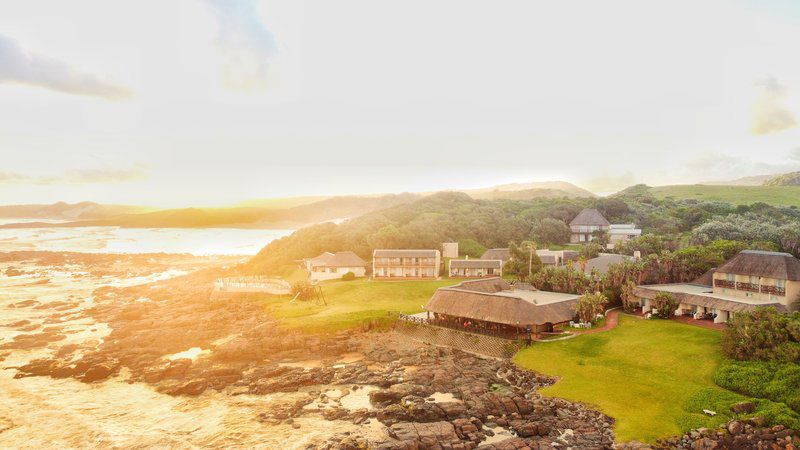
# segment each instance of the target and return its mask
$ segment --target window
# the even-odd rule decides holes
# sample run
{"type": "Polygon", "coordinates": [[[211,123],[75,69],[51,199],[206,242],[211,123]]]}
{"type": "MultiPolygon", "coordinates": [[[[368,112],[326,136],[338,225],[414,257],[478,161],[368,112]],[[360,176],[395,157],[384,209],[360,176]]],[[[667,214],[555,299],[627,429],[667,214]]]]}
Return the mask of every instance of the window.
{"type": "Polygon", "coordinates": [[[776,287],[782,289],[786,288],[785,287],[786,280],[781,279],[777,279],[775,283],[776,287]]]}
{"type": "Polygon", "coordinates": [[[730,282],[734,282],[735,280],[735,275],[731,273],[726,273],[725,276],[726,276],[726,280],[730,282]]]}
{"type": "Polygon", "coordinates": [[[750,284],[758,285],[759,283],[759,277],[757,276],[750,276],[749,279],[750,284]]]}

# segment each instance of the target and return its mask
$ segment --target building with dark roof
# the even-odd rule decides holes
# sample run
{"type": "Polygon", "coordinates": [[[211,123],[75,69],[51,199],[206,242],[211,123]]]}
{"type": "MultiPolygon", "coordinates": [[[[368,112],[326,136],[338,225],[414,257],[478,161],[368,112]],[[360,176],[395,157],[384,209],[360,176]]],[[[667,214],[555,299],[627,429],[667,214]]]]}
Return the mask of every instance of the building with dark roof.
{"type": "Polygon", "coordinates": [[[451,259],[449,262],[448,273],[451,278],[469,278],[492,277],[502,276],[503,261],[498,259],[493,260],[489,259],[451,259]]]}
{"type": "Polygon", "coordinates": [[[575,307],[580,296],[578,295],[539,291],[526,286],[514,286],[500,278],[463,282],[454,286],[439,288],[425,306],[431,316],[431,323],[447,326],[462,327],[466,324],[466,332],[472,327],[493,331],[498,334],[513,338],[525,336],[529,329],[532,334],[548,332],[573,320],[576,316],[575,307]]]}
{"type": "Polygon", "coordinates": [[[367,263],[352,251],[343,251],[335,253],[326,252],[314,258],[306,259],[303,262],[310,275],[311,281],[317,281],[341,278],[345,273],[352,272],[357,277],[364,277],[366,274],[367,263]]]}
{"type": "Polygon", "coordinates": [[[570,243],[584,243],[593,240],[593,233],[597,231],[608,231],[611,225],[608,221],[597,209],[591,208],[584,208],[569,224],[572,233],[570,243]]]}
{"type": "Polygon", "coordinates": [[[422,249],[374,249],[373,254],[373,278],[377,280],[398,280],[421,279],[438,279],[441,265],[441,254],[440,250],[422,249]]]}
{"type": "Polygon", "coordinates": [[[597,209],[591,208],[584,208],[569,224],[572,234],[571,233],[570,243],[587,243],[594,239],[594,233],[598,231],[604,231],[608,233],[609,239],[608,250],[642,234],[642,230],[637,228],[635,224],[611,224],[597,209]]]}
{"type": "Polygon", "coordinates": [[[697,318],[711,318],[717,323],[725,322],[738,312],[751,311],[759,307],[774,307],[780,311],[787,312],[797,309],[797,302],[800,297],[800,260],[787,253],[745,250],[718,268],[705,274],[693,283],[681,283],[638,286],[634,291],[644,313],[652,310],[652,301],[659,292],[671,292],[680,303],[675,315],[691,315],[697,318]]]}
{"type": "Polygon", "coordinates": [[[500,260],[504,263],[512,259],[509,248],[493,248],[485,251],[481,258],[481,259],[494,260],[500,260]]]}

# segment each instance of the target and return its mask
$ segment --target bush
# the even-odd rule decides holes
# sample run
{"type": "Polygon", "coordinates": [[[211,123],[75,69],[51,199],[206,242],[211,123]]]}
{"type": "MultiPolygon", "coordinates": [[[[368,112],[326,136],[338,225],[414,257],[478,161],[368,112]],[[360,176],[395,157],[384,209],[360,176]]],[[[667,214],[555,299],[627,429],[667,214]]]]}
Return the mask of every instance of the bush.
{"type": "Polygon", "coordinates": [[[598,314],[602,314],[607,303],[608,303],[608,299],[602,294],[600,292],[592,294],[587,293],[580,297],[576,306],[576,312],[581,322],[586,323],[594,323],[595,320],[598,314]]]}
{"type": "Polygon", "coordinates": [[[472,239],[463,239],[458,242],[459,246],[459,253],[468,256],[472,258],[480,258],[487,249],[482,245],[478,242],[472,239]]]}
{"type": "Polygon", "coordinates": [[[291,294],[299,300],[307,300],[311,299],[314,295],[315,287],[308,282],[303,280],[293,282],[291,289],[291,294]]]}
{"type": "Polygon", "coordinates": [[[721,340],[722,351],[728,356],[738,360],[753,360],[800,363],[800,312],[789,315],[780,313],[774,308],[759,308],[751,312],[736,314],[728,323],[721,340]]]}
{"type": "Polygon", "coordinates": [[[652,305],[657,311],[652,316],[663,319],[669,319],[673,317],[675,311],[679,305],[679,304],[674,295],[668,292],[659,292],[652,301],[652,305]]]}
{"type": "Polygon", "coordinates": [[[356,275],[351,271],[346,272],[341,278],[344,281],[351,281],[356,279],[356,275]]]}
{"type": "Polygon", "coordinates": [[[737,361],[729,360],[720,365],[714,376],[715,383],[724,388],[749,396],[768,399],[775,402],[783,403],[796,412],[800,412],[800,366],[793,363],[782,363],[759,361],[737,361]]]}

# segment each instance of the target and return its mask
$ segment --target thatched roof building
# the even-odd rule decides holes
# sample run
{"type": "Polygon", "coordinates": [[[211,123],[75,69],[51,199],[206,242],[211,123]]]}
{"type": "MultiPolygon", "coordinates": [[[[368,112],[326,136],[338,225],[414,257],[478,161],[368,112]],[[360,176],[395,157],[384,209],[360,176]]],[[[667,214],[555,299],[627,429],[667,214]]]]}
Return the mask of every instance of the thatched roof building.
{"type": "Polygon", "coordinates": [[[306,263],[312,267],[320,266],[329,267],[366,267],[366,262],[352,251],[342,251],[334,253],[326,252],[314,258],[307,259],[306,263]]]}
{"type": "Polygon", "coordinates": [[[733,274],[763,277],[793,281],[800,281],[800,260],[788,253],[775,252],[751,250],[744,250],[716,270],[720,273],[729,273],[733,274]]]}
{"type": "Polygon", "coordinates": [[[425,306],[426,310],[437,315],[474,320],[522,329],[529,326],[536,331],[552,329],[552,325],[571,321],[575,316],[575,306],[580,296],[527,289],[518,289],[498,277],[494,279],[466,282],[450,287],[439,288],[425,306]]]}
{"type": "Polygon", "coordinates": [[[504,262],[504,263],[510,260],[511,256],[509,248],[493,248],[485,251],[481,257],[481,259],[488,260],[500,260],[504,262]]]}
{"type": "Polygon", "coordinates": [[[376,249],[373,253],[373,258],[435,258],[439,257],[440,253],[438,250],[422,249],[376,249]]]}
{"type": "Polygon", "coordinates": [[[591,208],[585,208],[570,222],[569,226],[587,226],[610,227],[610,223],[608,221],[597,209],[591,208]]]}
{"type": "Polygon", "coordinates": [[[465,268],[480,269],[502,269],[504,263],[500,260],[476,259],[452,259],[449,264],[451,269],[461,269],[465,268]]]}

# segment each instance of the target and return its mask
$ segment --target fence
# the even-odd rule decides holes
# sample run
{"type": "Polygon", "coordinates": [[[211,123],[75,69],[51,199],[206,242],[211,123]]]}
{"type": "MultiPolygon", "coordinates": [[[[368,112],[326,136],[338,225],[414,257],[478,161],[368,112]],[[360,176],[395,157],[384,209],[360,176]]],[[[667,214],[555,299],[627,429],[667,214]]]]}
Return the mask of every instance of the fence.
{"type": "Polygon", "coordinates": [[[222,278],[215,281],[215,289],[221,292],[239,292],[243,293],[250,292],[266,293],[274,295],[286,295],[291,293],[291,285],[286,281],[281,279],[262,276],[243,276],[241,277],[234,277],[222,278]]]}
{"type": "Polygon", "coordinates": [[[511,358],[521,346],[523,342],[510,340],[492,336],[469,333],[450,328],[434,326],[415,320],[400,319],[394,329],[395,333],[404,337],[434,345],[452,347],[470,353],[498,358],[511,358]]]}

